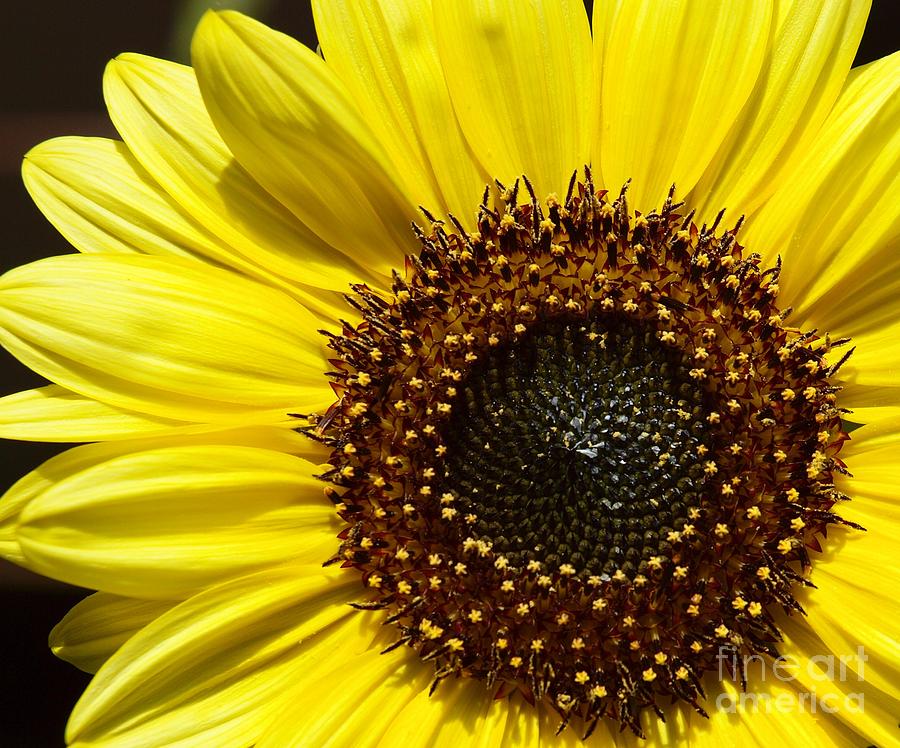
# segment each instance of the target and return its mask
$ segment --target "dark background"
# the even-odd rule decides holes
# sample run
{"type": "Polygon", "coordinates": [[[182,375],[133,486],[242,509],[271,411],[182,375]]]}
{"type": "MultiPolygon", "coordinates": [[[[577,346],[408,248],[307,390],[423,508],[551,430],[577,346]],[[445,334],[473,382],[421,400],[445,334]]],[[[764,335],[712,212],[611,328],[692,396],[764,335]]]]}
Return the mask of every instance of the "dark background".
{"type": "MultiPolygon", "coordinates": [[[[205,2],[201,0],[144,0],[124,3],[119,0],[91,0],[87,2],[34,0],[4,4],[4,30],[0,43],[0,68],[4,71],[0,85],[0,272],[42,257],[69,252],[70,248],[30,202],[19,177],[20,157],[34,144],[50,137],[67,134],[116,136],[103,111],[101,77],[105,63],[121,51],[134,51],[187,62],[191,29],[205,7],[227,7],[242,10],[315,48],[315,34],[308,0],[248,0],[232,2],[205,2]]],[[[0,560],[0,745],[10,748],[60,746],[67,715],[89,677],[52,656],[45,642],[50,629],[86,592],[37,577],[0,560]]],[[[863,64],[896,51],[900,16],[897,0],[876,0],[855,65],[863,64]]],[[[5,442],[0,446],[0,492],[62,448],[58,445],[5,442]]],[[[44,384],[0,349],[0,395],[44,384]]]]}

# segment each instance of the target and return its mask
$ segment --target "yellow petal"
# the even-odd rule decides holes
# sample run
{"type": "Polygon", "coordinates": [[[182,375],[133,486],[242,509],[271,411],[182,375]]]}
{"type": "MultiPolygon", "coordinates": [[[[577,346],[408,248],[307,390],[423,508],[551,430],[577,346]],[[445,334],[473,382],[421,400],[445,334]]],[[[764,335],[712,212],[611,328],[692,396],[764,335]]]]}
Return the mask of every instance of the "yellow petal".
{"type": "MultiPolygon", "coordinates": [[[[854,477],[841,479],[838,486],[853,499],[838,505],[837,511],[842,517],[865,527],[865,532],[841,529],[830,534],[828,552],[815,564],[813,577],[816,588],[808,591],[804,604],[807,608],[811,625],[827,647],[840,654],[855,655],[858,647],[863,646],[868,660],[864,665],[865,679],[900,702],[900,611],[900,509],[896,489],[900,474],[896,459],[900,445],[900,420],[895,413],[857,429],[841,454],[854,477]]],[[[853,661],[849,667],[859,673],[861,665],[853,661]]]]}
{"type": "Polygon", "coordinates": [[[0,557],[21,566],[27,566],[27,562],[21,550],[16,534],[16,528],[21,511],[33,495],[29,495],[26,486],[20,491],[17,487],[26,479],[23,478],[11,487],[0,500],[0,557]]]}
{"type": "MultiPolygon", "coordinates": [[[[629,748],[641,748],[645,746],[676,746],[684,744],[693,735],[692,724],[694,714],[682,705],[676,704],[668,708],[664,708],[665,720],[661,720],[649,710],[644,710],[641,715],[640,722],[645,738],[639,738],[628,730],[620,736],[616,736],[616,741],[629,748]]],[[[608,734],[613,732],[606,724],[608,734]]],[[[604,736],[601,728],[599,735],[604,736]]]]}
{"type": "Polygon", "coordinates": [[[71,442],[141,437],[147,435],[172,432],[189,428],[194,424],[119,409],[76,394],[55,385],[15,393],[0,399],[0,438],[36,441],[71,442]]]}
{"type": "Polygon", "coordinates": [[[228,250],[221,242],[183,212],[174,200],[163,192],[137,162],[123,143],[101,138],[64,137],[44,142],[31,150],[26,156],[22,166],[23,179],[31,197],[49,220],[80,252],[140,253],[219,258],[228,250]]]}
{"type": "MultiPolygon", "coordinates": [[[[751,726],[754,714],[745,720],[744,715],[740,709],[740,690],[726,676],[721,679],[705,678],[702,684],[706,693],[706,699],[700,703],[709,716],[706,720],[700,714],[691,714],[689,718],[690,742],[691,748],[720,748],[724,746],[740,746],[740,748],[755,748],[759,746],[751,726]]],[[[756,691],[761,685],[754,681],[752,688],[756,691]]]]}
{"type": "Polygon", "coordinates": [[[600,98],[600,124],[593,147],[595,162],[599,157],[604,185],[616,191],[628,178],[634,179],[629,190],[632,204],[642,212],[660,206],[672,182],[682,197],[690,191],[711,161],[753,89],[765,57],[772,21],[771,3],[764,0],[749,0],[735,4],[709,3],[704,0],[675,0],[663,3],[652,0],[619,3],[618,11],[598,15],[612,26],[593,30],[603,40],[603,77],[600,98]]]}
{"type": "MultiPolygon", "coordinates": [[[[697,715],[690,716],[689,739],[692,748],[720,748],[724,746],[738,746],[742,748],[768,748],[775,745],[798,746],[812,745],[833,748],[845,748],[856,736],[853,731],[843,728],[838,721],[819,706],[816,712],[810,705],[809,694],[792,681],[784,682],[773,673],[771,663],[767,661],[764,681],[760,677],[750,678],[746,692],[728,679],[718,680],[707,678],[704,684],[709,698],[704,706],[710,715],[708,721],[697,715]]],[[[684,739],[673,742],[649,743],[653,745],[671,746],[684,744],[684,739]]],[[[758,673],[751,662],[747,671],[758,673]]]]}
{"type": "Polygon", "coordinates": [[[900,406],[900,390],[889,385],[880,386],[858,385],[851,382],[843,382],[844,387],[839,396],[841,406],[849,409],[853,412],[847,416],[848,420],[855,422],[867,422],[864,416],[865,412],[876,412],[882,409],[893,409],[900,406]]]}
{"type": "MultiPolygon", "coordinates": [[[[852,407],[852,412],[847,415],[847,420],[851,422],[865,425],[872,424],[877,424],[879,428],[883,428],[885,424],[897,424],[900,420],[900,397],[894,403],[884,402],[878,405],[852,407]]],[[[841,405],[846,404],[843,390],[840,396],[841,405]]],[[[858,438],[858,434],[850,439],[858,438]]],[[[896,430],[896,425],[892,428],[896,430]]]]}
{"type": "MultiPolygon", "coordinates": [[[[867,533],[856,532],[844,541],[842,537],[831,558],[820,560],[814,567],[813,578],[816,588],[810,591],[804,603],[810,623],[829,651],[841,655],[854,657],[848,664],[855,680],[858,675],[900,703],[900,605],[897,601],[900,590],[900,568],[894,560],[900,553],[900,544],[894,538],[900,527],[896,521],[890,522],[887,531],[879,531],[884,526],[877,524],[878,518],[859,512],[850,513],[842,507],[840,513],[855,521],[871,516],[867,533]],[[861,651],[865,656],[864,664],[855,658],[861,651]]],[[[861,503],[865,500],[857,495],[852,503],[861,503]]]]}
{"type": "Polygon", "coordinates": [[[848,669],[841,678],[841,655],[847,663],[857,653],[855,647],[850,651],[833,651],[814,632],[818,630],[818,620],[811,616],[806,619],[787,618],[780,626],[785,641],[780,648],[785,658],[786,670],[797,692],[816,695],[820,715],[824,712],[823,706],[830,710],[826,718],[820,720],[819,724],[828,724],[834,732],[842,726],[853,738],[846,737],[838,745],[873,745],[884,746],[897,744],[897,701],[881,692],[848,669]]]}
{"type": "Polygon", "coordinates": [[[81,601],[50,632],[49,642],[51,649],[56,656],[89,673],[94,673],[127,641],[139,631],[173,607],[175,601],[143,600],[124,597],[98,592],[81,601]]]}
{"type": "MultiPolygon", "coordinates": [[[[567,727],[557,736],[556,734],[560,727],[563,719],[553,706],[551,700],[546,700],[537,704],[535,709],[540,738],[539,742],[540,746],[553,745],[562,748],[576,748],[584,743],[580,739],[580,726],[575,716],[576,725],[573,730],[567,727]]],[[[618,741],[628,746],[627,737],[618,741]]],[[[598,738],[602,738],[604,730],[601,728],[598,738]]]]}
{"type": "Polygon", "coordinates": [[[896,464],[896,456],[900,447],[900,438],[895,438],[892,443],[881,449],[875,450],[849,459],[848,463],[853,472],[853,479],[841,480],[839,487],[853,499],[850,503],[840,505],[838,511],[841,516],[865,527],[879,535],[885,531],[900,531],[900,501],[897,497],[896,486],[900,477],[900,469],[896,464]]]}
{"type": "Polygon", "coordinates": [[[283,411],[252,411],[234,418],[230,423],[197,423],[172,420],[114,407],[90,398],[84,397],[56,385],[19,392],[0,398],[0,438],[34,441],[57,442],[81,442],[144,438],[154,436],[200,433],[258,424],[268,424],[286,429],[296,428],[299,422],[296,418],[287,418],[283,411]]]}
{"type": "MultiPolygon", "coordinates": [[[[286,209],[239,165],[215,128],[204,106],[193,70],[182,65],[141,55],[125,54],[108,63],[104,79],[104,93],[111,118],[133,156],[186,213],[253,264],[287,278],[323,288],[345,291],[349,282],[365,277],[355,263],[340,255],[286,209]]],[[[271,154],[273,162],[282,160],[271,154]]]]}
{"type": "Polygon", "coordinates": [[[357,616],[348,606],[359,586],[355,575],[294,566],[257,573],[209,589],[173,608],[130,639],[99,671],[72,713],[66,738],[80,746],[95,745],[107,748],[144,745],[204,746],[253,744],[274,712],[284,705],[284,697],[297,678],[320,667],[323,661],[338,666],[354,649],[357,616]],[[333,625],[350,614],[352,625],[333,625]]]}
{"type": "Polygon", "coordinates": [[[326,670],[322,669],[317,679],[305,677],[299,680],[289,706],[275,717],[270,727],[259,740],[257,748],[299,748],[303,746],[334,748],[341,746],[365,748],[377,745],[394,717],[403,710],[416,695],[426,689],[433,672],[407,648],[383,655],[374,650],[363,652],[352,659],[326,670]]]}
{"type": "MultiPolygon", "coordinates": [[[[355,262],[372,271],[388,276],[392,267],[401,265],[403,254],[416,248],[408,223],[414,216],[413,206],[398,191],[388,161],[349,97],[347,90],[321,58],[296,41],[236,12],[207,13],[199,23],[192,45],[192,57],[205,104],[220,133],[243,167],[317,234],[343,252],[345,265],[355,262]]],[[[324,255],[322,273],[327,273],[334,262],[324,255]]],[[[304,265],[316,269],[316,257],[310,256],[304,265]]]]}
{"type": "Polygon", "coordinates": [[[426,681],[425,685],[396,717],[376,745],[386,748],[393,746],[408,746],[412,748],[426,748],[439,745],[456,746],[465,746],[473,748],[499,748],[502,744],[509,709],[507,700],[494,701],[491,694],[479,680],[449,678],[438,686],[434,694],[429,695],[426,681]]]}
{"type": "Polygon", "coordinates": [[[806,326],[856,338],[857,353],[843,372],[849,380],[871,385],[894,383],[896,377],[889,372],[893,354],[883,346],[889,339],[886,326],[897,318],[900,262],[897,242],[900,235],[900,207],[896,198],[900,184],[900,52],[853,71],[830,116],[788,179],[752,222],[743,241],[756,252],[782,255],[785,264],[780,281],[782,304],[795,307],[795,317],[806,326]]]}
{"type": "Polygon", "coordinates": [[[872,411],[880,416],[867,420],[863,417],[864,425],[853,431],[840,456],[847,461],[851,468],[852,479],[846,479],[841,484],[851,495],[858,490],[868,495],[883,498],[896,498],[896,491],[884,491],[885,487],[897,482],[898,471],[896,457],[900,448],[900,406],[882,408],[858,409],[851,416],[851,420],[872,411]]]}
{"type": "Polygon", "coordinates": [[[30,501],[63,478],[119,456],[141,451],[177,446],[222,445],[255,447],[297,455],[318,464],[327,460],[328,452],[323,447],[290,429],[263,426],[221,430],[199,434],[172,434],[162,437],[154,437],[85,445],[73,448],[48,460],[16,482],[0,499],[0,556],[27,568],[29,563],[22,553],[16,535],[16,530],[22,510],[30,501]]]}
{"type": "Polygon", "coordinates": [[[507,716],[506,725],[503,740],[499,745],[504,746],[521,746],[521,748],[537,748],[541,745],[539,730],[539,724],[537,709],[525,701],[520,694],[514,693],[505,703],[509,712],[507,716]]]}
{"type": "Polygon", "coordinates": [[[512,0],[460,0],[433,4],[442,64],[457,117],[475,154],[489,173],[509,186],[524,173],[532,182],[541,200],[550,192],[565,193],[572,173],[589,162],[589,103],[592,80],[590,34],[587,16],[580,0],[523,3],[512,0]]]}
{"type": "Polygon", "coordinates": [[[754,212],[773,194],[779,183],[816,134],[838,95],[851,65],[866,22],[870,0],[797,0],[792,3],[778,3],[780,9],[789,6],[774,38],[755,89],[712,164],[691,194],[688,204],[697,209],[700,221],[710,221],[721,208],[727,208],[733,218],[754,212]]]}
{"type": "Polygon", "coordinates": [[[219,446],[180,446],[127,454],[61,477],[22,508],[15,534],[30,568],[75,585],[136,597],[161,598],[183,597],[192,591],[257,568],[293,560],[304,563],[322,563],[336,551],[339,523],[316,478],[317,466],[301,458],[255,447],[219,446]]]}
{"type": "MultiPolygon", "coordinates": [[[[900,366],[900,320],[890,322],[884,320],[872,331],[852,336],[852,344],[856,349],[848,361],[843,365],[838,376],[840,384],[847,384],[848,388],[886,386],[895,389],[891,399],[894,404],[900,399],[900,393],[897,373],[900,366]]],[[[846,329],[842,327],[832,328],[840,333],[846,329]]],[[[841,350],[831,356],[836,359],[841,350]]],[[[876,313],[873,309],[870,318],[876,313]]],[[[900,188],[900,181],[896,187],[900,188]]],[[[839,292],[836,297],[841,298],[839,292]]]]}
{"type": "Polygon", "coordinates": [[[290,429],[266,426],[254,426],[220,430],[195,434],[180,433],[78,446],[53,457],[43,463],[35,470],[25,475],[10,488],[0,500],[0,525],[17,517],[21,507],[36,496],[66,476],[113,458],[137,452],[177,446],[206,446],[211,445],[246,446],[282,452],[299,456],[315,463],[326,462],[329,451],[317,443],[290,429]],[[13,511],[12,506],[20,507],[13,511]]]}
{"type": "Polygon", "coordinates": [[[436,28],[432,20],[432,0],[398,3],[370,4],[336,0],[315,0],[313,8],[319,40],[328,66],[335,71],[394,164],[404,182],[407,195],[436,214],[450,212],[469,222],[481,199],[484,187],[490,180],[476,165],[455,116],[438,54],[436,28]]]}
{"type": "Polygon", "coordinates": [[[74,255],[50,258],[14,269],[0,279],[0,342],[30,368],[66,388],[122,408],[171,419],[221,422],[252,411],[308,412],[333,400],[321,374],[323,366],[315,320],[308,311],[281,293],[234,274],[186,260],[135,255],[74,255]]]}
{"type": "Polygon", "coordinates": [[[598,184],[608,187],[610,186],[602,173],[602,139],[600,134],[603,122],[602,107],[602,95],[606,49],[610,33],[615,24],[615,17],[625,0],[610,0],[606,2],[593,2],[591,27],[592,38],[593,83],[590,102],[590,151],[591,163],[595,178],[598,184]]]}
{"type": "Polygon", "coordinates": [[[27,564],[26,560],[20,549],[15,536],[14,528],[0,522],[0,557],[12,563],[22,566],[27,564]]]}
{"type": "MultiPolygon", "coordinates": [[[[305,275],[299,265],[304,253],[288,257],[288,267],[273,261],[268,264],[304,281],[290,281],[265,267],[254,264],[251,258],[265,262],[265,258],[249,250],[246,241],[235,248],[220,239],[189,214],[152,179],[123,143],[101,138],[63,137],[41,143],[27,154],[22,168],[25,184],[36,204],[56,228],[81,252],[132,253],[183,257],[226,266],[286,291],[317,314],[324,314],[332,321],[349,313],[349,307],[338,294],[308,286],[315,279],[305,275]]],[[[346,291],[350,276],[333,284],[346,291]]]]}

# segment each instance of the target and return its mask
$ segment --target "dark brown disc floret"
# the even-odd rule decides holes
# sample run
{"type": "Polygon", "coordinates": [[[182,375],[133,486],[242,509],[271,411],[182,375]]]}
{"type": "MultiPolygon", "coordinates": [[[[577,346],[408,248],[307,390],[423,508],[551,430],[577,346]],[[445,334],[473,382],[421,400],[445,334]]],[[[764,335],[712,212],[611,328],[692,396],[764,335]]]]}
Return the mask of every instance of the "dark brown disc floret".
{"type": "Polygon", "coordinates": [[[831,378],[839,365],[824,360],[831,349],[844,343],[788,326],[789,311],[777,308],[779,266],[763,271],[756,255],[746,256],[734,230],[695,225],[670,196],[661,209],[644,215],[628,211],[625,189],[613,200],[586,182],[572,181],[565,201],[551,195],[544,204],[500,185],[495,209],[486,190],[473,233],[454,219],[415,229],[423,247],[386,295],[358,285],[349,299],[363,320],[329,336],[338,401],[307,433],[332,449],[326,491],[346,523],[335,560],[358,570],[371,594],[365,606],[382,608],[399,633],[396,646],[409,645],[435,666],[435,685],[449,675],[477,678],[502,694],[517,688],[532,702],[545,701],[587,733],[604,717],[640,732],[639,714],[678,697],[702,711],[701,675],[719,666],[718,655],[778,654],[777,611],[802,611],[791,590],[807,582],[810,563],[828,524],[841,521],[831,510],[844,496],[833,486],[845,433],[831,378]]]}

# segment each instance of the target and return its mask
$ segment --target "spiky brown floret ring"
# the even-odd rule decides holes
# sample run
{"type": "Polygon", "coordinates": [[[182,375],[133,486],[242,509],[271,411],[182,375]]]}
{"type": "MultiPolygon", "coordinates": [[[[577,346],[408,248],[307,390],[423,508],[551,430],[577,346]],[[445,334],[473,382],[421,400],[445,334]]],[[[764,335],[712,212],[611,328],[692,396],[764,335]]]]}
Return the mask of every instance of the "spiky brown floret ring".
{"type": "Polygon", "coordinates": [[[551,195],[543,208],[524,179],[529,199],[519,204],[519,186],[501,191],[495,211],[484,196],[474,233],[427,216],[431,226],[415,229],[423,245],[387,296],[360,285],[349,298],[363,320],[330,337],[338,402],[307,433],[332,448],[327,491],[347,525],[336,560],[357,569],[374,596],[367,606],[384,608],[400,634],[395,646],[409,645],[435,667],[435,684],[451,675],[479,678],[502,694],[516,688],[532,701],[548,700],[566,723],[574,716],[587,734],[606,716],[639,733],[639,713],[676,697],[701,710],[701,675],[717,666],[719,653],[775,655],[780,636],[773,615],[778,610],[801,611],[791,587],[807,582],[810,554],[830,523],[842,522],[831,509],[843,497],[833,485],[844,433],[830,378],[844,359],[830,366],[823,357],[842,342],[791,328],[776,304],[779,266],[761,272],[757,255],[744,256],[735,228],[716,234],[720,220],[698,229],[671,196],[659,212],[629,213],[624,189],[613,201],[592,186],[589,171],[583,184],[573,179],[564,202],[551,195]]]}

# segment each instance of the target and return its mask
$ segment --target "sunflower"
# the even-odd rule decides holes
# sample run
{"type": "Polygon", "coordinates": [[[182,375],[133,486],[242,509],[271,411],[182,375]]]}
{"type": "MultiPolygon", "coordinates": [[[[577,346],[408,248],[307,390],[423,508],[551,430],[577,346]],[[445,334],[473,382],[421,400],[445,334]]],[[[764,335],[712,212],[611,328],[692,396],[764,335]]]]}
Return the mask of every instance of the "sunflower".
{"type": "Polygon", "coordinates": [[[595,3],[592,30],[580,2],[321,2],[313,5],[323,56],[237,12],[207,13],[193,36],[191,67],[129,53],[112,60],[103,79],[106,104],[123,141],[69,137],[44,142],[25,156],[24,181],[39,208],[80,253],[41,260],[0,277],[0,343],[51,384],[0,399],[0,434],[11,439],[87,443],[62,453],[16,483],[0,502],[0,551],[8,559],[55,579],[95,590],[50,633],[54,653],[95,676],[71,715],[66,739],[76,746],[515,745],[900,745],[900,541],[896,457],[900,448],[897,165],[900,160],[900,55],[849,70],[869,10],[865,1],[595,3]]]}

